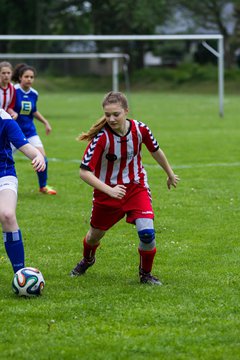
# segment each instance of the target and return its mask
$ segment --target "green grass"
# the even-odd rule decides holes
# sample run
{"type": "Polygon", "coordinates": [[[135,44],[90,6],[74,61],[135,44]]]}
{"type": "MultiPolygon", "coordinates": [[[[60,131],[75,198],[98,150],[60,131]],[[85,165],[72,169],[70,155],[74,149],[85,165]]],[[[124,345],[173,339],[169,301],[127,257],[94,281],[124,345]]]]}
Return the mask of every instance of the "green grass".
{"type": "Polygon", "coordinates": [[[11,291],[12,271],[2,243],[0,245],[0,358],[21,360],[98,359],[139,360],[144,359],[191,360],[195,359],[234,360],[240,358],[239,273],[239,215],[240,211],[239,182],[239,155],[240,121],[238,96],[225,96],[225,118],[218,118],[218,95],[204,95],[140,92],[131,94],[130,100],[133,116],[149,125],[181,180],[178,188],[167,191],[165,173],[157,168],[151,156],[144,150],[143,158],[152,191],[158,249],[153,272],[162,279],[164,286],[159,288],[140,286],[138,282],[138,240],[135,228],[122,221],[107,233],[97,253],[97,263],[84,277],[75,279],[69,277],[68,273],[81,257],[82,239],[88,228],[92,189],[79,179],[79,163],[86,144],[75,142],[76,135],[87,129],[101,114],[101,101],[104,93],[40,93],[39,109],[51,122],[54,131],[49,137],[45,137],[41,123],[38,128],[49,158],[49,184],[56,186],[58,194],[55,198],[38,194],[36,177],[29,163],[19,154],[16,158],[16,165],[19,177],[19,196],[17,213],[24,240],[27,266],[39,267],[47,281],[43,297],[27,299],[16,297],[11,291]]]}

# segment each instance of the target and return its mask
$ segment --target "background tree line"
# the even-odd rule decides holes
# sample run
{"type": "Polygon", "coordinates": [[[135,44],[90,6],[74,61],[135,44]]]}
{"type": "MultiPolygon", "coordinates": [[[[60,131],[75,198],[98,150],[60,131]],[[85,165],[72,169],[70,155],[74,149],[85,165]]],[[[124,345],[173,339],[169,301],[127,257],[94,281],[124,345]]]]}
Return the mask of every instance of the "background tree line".
{"type": "MultiPolygon", "coordinates": [[[[85,1],[81,0],[21,0],[1,0],[0,13],[1,18],[0,27],[0,34],[26,34],[49,35],[78,34],[85,35],[89,34],[102,35],[148,34],[191,33],[220,33],[224,36],[225,52],[225,64],[229,68],[236,63],[236,52],[240,47],[240,0],[231,1],[223,0],[167,0],[132,0],[106,0],[102,1],[94,0],[85,1]],[[184,23],[184,28],[179,26],[184,23]]],[[[143,68],[143,54],[150,50],[157,55],[167,54],[181,58],[188,50],[189,43],[180,44],[163,42],[155,43],[137,42],[109,42],[105,41],[94,44],[82,44],[81,51],[87,51],[92,47],[97,52],[119,51],[128,53],[131,58],[131,67],[138,68],[143,68]]],[[[10,52],[63,52],[72,44],[62,42],[0,41],[0,51],[5,53],[10,52]]],[[[208,61],[215,61],[208,52],[199,46],[197,60],[201,62],[208,61]]]]}

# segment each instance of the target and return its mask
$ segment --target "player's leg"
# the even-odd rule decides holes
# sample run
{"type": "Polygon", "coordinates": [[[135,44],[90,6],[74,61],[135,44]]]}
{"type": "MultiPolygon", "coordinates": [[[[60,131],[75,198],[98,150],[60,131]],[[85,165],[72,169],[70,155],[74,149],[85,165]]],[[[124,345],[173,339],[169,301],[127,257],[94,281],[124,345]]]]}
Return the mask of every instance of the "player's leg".
{"type": "Polygon", "coordinates": [[[0,221],[2,226],[3,234],[3,239],[6,251],[12,265],[14,273],[15,272],[24,267],[24,249],[21,232],[18,225],[16,217],[17,191],[17,178],[10,176],[12,177],[5,177],[0,179],[0,221]]]}
{"type": "Polygon", "coordinates": [[[154,259],[156,252],[155,229],[154,231],[153,219],[145,218],[138,218],[135,222],[138,233],[139,239],[139,245],[138,252],[139,250],[140,259],[139,274],[141,283],[147,283],[155,285],[161,285],[161,282],[155,277],[151,273],[154,259]]]}
{"type": "Polygon", "coordinates": [[[71,272],[70,274],[72,277],[75,276],[79,276],[85,274],[86,270],[93,265],[94,265],[95,261],[95,254],[97,249],[100,244],[100,239],[104,236],[105,232],[104,230],[97,229],[90,226],[90,228],[83,241],[83,257],[82,259],[71,272]]]}
{"type": "Polygon", "coordinates": [[[83,241],[83,258],[70,273],[71,276],[76,276],[81,275],[85,273],[87,269],[95,263],[95,254],[98,247],[100,243],[101,238],[104,236],[105,232],[109,229],[122,218],[125,214],[119,206],[119,202],[109,197],[102,193],[94,197],[91,218],[91,224],[89,230],[86,235],[83,241]]]}
{"type": "Polygon", "coordinates": [[[130,223],[135,224],[138,232],[139,240],[140,240],[138,249],[140,257],[140,263],[139,270],[140,282],[143,283],[155,284],[160,285],[161,283],[158,279],[152,276],[151,272],[154,258],[156,253],[156,249],[155,232],[153,223],[154,215],[151,199],[151,194],[149,189],[142,187],[136,184],[132,184],[130,191],[130,196],[125,206],[125,208],[127,215],[127,222],[130,223]]]}
{"type": "Polygon", "coordinates": [[[39,187],[39,191],[44,194],[52,195],[56,195],[56,190],[51,187],[47,184],[48,176],[48,161],[42,142],[39,136],[37,135],[36,135],[29,138],[28,139],[28,140],[30,144],[38,149],[44,157],[46,166],[44,171],[38,172],[37,172],[39,187]]]}
{"type": "Polygon", "coordinates": [[[104,230],[97,229],[90,226],[90,228],[85,237],[83,241],[83,256],[86,261],[90,263],[95,262],[95,254],[97,249],[100,244],[100,241],[103,236],[104,236],[105,232],[104,230]]]}

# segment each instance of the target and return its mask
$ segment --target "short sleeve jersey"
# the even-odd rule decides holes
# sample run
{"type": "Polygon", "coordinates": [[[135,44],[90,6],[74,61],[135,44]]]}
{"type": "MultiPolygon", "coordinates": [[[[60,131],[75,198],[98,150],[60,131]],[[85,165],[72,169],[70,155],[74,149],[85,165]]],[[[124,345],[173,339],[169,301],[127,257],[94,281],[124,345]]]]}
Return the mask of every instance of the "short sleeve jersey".
{"type": "Polygon", "coordinates": [[[14,108],[16,96],[16,92],[13,84],[9,83],[7,87],[8,88],[4,88],[0,87],[0,108],[4,109],[6,112],[8,108],[14,108]]]}
{"type": "Polygon", "coordinates": [[[17,148],[19,148],[24,145],[28,143],[28,142],[18,125],[11,117],[11,116],[2,109],[0,109],[0,177],[7,176],[16,176],[16,170],[15,172],[14,162],[12,154],[11,143],[17,148]]]}
{"type": "Polygon", "coordinates": [[[17,122],[19,125],[24,134],[27,138],[37,135],[36,127],[35,126],[34,121],[34,117],[33,113],[37,111],[37,107],[38,93],[35,89],[31,88],[30,89],[30,90],[26,92],[21,88],[19,84],[15,84],[16,94],[16,100],[14,109],[18,114],[17,122]]]}
{"type": "Polygon", "coordinates": [[[142,163],[142,158],[141,154],[142,144],[144,144],[150,152],[154,152],[158,150],[159,146],[150,129],[143,123],[136,120],[126,120],[130,122],[130,126],[128,132],[124,137],[117,134],[106,124],[103,128],[92,140],[88,145],[85,151],[80,167],[93,172],[95,176],[105,183],[109,185],[136,183],[148,188],[147,175],[142,163]]]}

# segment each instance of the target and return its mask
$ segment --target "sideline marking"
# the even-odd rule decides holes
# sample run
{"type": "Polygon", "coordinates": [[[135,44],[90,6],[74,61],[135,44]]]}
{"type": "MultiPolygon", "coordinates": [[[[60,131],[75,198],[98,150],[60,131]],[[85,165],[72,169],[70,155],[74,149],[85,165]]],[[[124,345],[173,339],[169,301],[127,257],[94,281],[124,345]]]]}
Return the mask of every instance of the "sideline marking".
{"type": "MultiPolygon", "coordinates": [[[[170,166],[174,169],[188,169],[195,168],[214,167],[236,167],[240,166],[240,162],[235,162],[231,163],[219,163],[199,164],[172,165],[170,166]]],[[[78,163],[80,166],[81,159],[71,159],[67,160],[55,158],[48,158],[48,160],[53,162],[72,163],[78,163]]],[[[157,164],[144,164],[144,161],[143,163],[144,167],[153,168],[162,168],[157,164]]],[[[13,158],[17,159],[21,159],[28,160],[26,157],[20,156],[16,156],[13,158]]]]}

